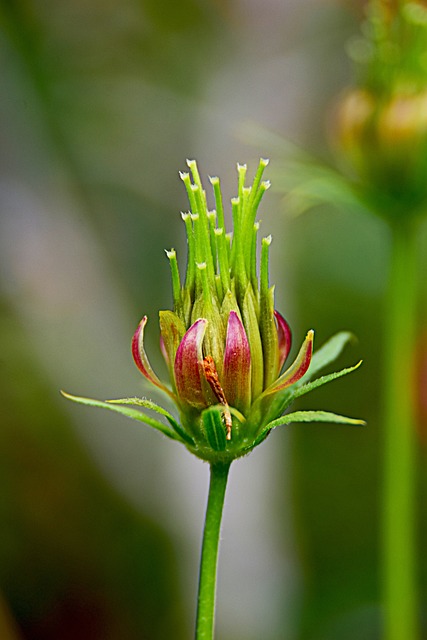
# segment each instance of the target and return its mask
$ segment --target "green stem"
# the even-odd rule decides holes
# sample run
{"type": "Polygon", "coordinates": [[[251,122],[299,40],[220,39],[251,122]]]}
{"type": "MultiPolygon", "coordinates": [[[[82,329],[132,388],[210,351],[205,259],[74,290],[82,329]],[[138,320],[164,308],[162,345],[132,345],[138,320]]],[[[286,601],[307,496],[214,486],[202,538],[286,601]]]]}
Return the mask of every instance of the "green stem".
{"type": "Polygon", "coordinates": [[[416,574],[416,521],[415,479],[416,457],[415,401],[415,370],[417,269],[416,248],[416,225],[412,221],[399,224],[395,224],[392,231],[391,259],[386,313],[384,391],[384,457],[383,554],[384,640],[415,640],[419,637],[416,574]]]}
{"type": "Polygon", "coordinates": [[[212,640],[214,631],[215,598],[216,588],[217,560],[220,530],[225,492],[230,464],[212,464],[210,468],[210,482],[201,557],[199,583],[198,604],[196,627],[196,640],[212,640]]]}

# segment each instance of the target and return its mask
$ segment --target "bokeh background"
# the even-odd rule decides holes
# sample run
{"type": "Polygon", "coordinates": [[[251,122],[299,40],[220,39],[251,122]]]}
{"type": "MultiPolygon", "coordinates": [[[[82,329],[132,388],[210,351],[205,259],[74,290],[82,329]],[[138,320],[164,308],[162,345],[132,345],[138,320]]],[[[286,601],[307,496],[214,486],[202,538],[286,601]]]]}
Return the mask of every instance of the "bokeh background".
{"type": "MultiPolygon", "coordinates": [[[[184,232],[179,212],[187,208],[185,191],[178,175],[188,157],[197,157],[202,175],[220,175],[227,200],[235,195],[236,161],[247,162],[253,172],[260,156],[270,158],[273,187],[263,201],[261,216],[266,234],[273,232],[271,281],[276,282],[277,306],[292,325],[296,344],[314,327],[318,346],[339,329],[349,329],[359,338],[338,363],[343,365],[365,360],[358,372],[306,397],[300,408],[321,408],[368,420],[367,428],[298,424],[274,433],[258,451],[233,465],[224,517],[220,559],[217,632],[222,640],[369,640],[379,638],[380,610],[379,548],[381,432],[379,383],[382,354],[381,315],[389,245],[387,229],[377,218],[325,205],[298,217],[291,216],[278,186],[286,164],[286,138],[324,159],[332,157],[328,139],[333,101],[353,79],[344,44],[359,29],[363,3],[309,0],[0,0],[0,285],[0,409],[0,637],[5,640],[182,640],[192,637],[199,553],[209,469],[171,441],[125,419],[67,403],[58,390],[101,398],[154,394],[142,380],[130,357],[129,340],[142,314],[148,314],[147,351],[159,371],[157,310],[171,307],[168,263],[163,249],[176,248],[181,261],[185,255],[184,232]]],[[[426,395],[420,394],[419,458],[420,593],[425,605],[426,468],[425,461],[426,395]]],[[[427,358],[427,294],[420,295],[420,385],[427,358]]],[[[424,270],[427,235],[424,227],[419,240],[424,270]]]]}

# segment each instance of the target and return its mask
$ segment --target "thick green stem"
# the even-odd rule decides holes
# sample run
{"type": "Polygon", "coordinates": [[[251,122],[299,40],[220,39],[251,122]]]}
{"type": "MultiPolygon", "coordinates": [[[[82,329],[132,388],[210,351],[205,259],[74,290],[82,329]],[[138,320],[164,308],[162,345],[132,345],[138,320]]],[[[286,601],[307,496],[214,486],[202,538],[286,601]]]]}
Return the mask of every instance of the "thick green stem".
{"type": "Polygon", "coordinates": [[[210,468],[210,482],[201,557],[199,583],[198,604],[196,627],[196,640],[213,640],[214,624],[217,564],[219,539],[224,499],[230,464],[212,464],[210,468]]]}
{"type": "Polygon", "coordinates": [[[416,521],[415,478],[416,456],[415,403],[415,373],[417,268],[416,251],[416,225],[410,222],[395,225],[392,230],[391,262],[386,312],[384,390],[384,474],[383,517],[383,582],[384,614],[384,640],[415,640],[419,637],[416,574],[416,521]]]}

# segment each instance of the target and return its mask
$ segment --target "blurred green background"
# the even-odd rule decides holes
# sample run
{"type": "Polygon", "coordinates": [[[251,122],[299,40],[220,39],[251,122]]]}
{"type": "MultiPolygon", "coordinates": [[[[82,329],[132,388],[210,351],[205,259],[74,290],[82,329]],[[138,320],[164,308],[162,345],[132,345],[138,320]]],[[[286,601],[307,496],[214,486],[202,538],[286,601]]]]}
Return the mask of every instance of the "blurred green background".
{"type": "MultiPolygon", "coordinates": [[[[271,130],[328,159],[327,123],[334,98],[351,80],[351,67],[344,52],[345,41],[358,29],[362,3],[304,0],[120,0],[52,1],[0,0],[0,264],[1,270],[0,589],[0,637],[5,640],[160,640],[192,638],[200,541],[208,477],[207,468],[171,442],[118,417],[70,405],[59,394],[59,389],[100,398],[151,395],[130,359],[129,340],[142,314],[148,314],[147,349],[159,371],[157,310],[171,307],[168,264],[162,250],[174,246],[181,260],[186,252],[179,210],[187,208],[184,189],[177,175],[188,157],[196,157],[203,175],[220,175],[227,199],[235,195],[235,162],[246,162],[254,172],[259,156],[271,157],[271,175],[283,166],[283,146],[261,130],[271,130]]],[[[381,432],[380,421],[381,313],[389,247],[386,227],[374,218],[324,206],[293,219],[272,186],[262,205],[263,230],[274,234],[272,282],[276,282],[277,306],[290,322],[297,344],[309,328],[315,328],[317,346],[340,329],[350,329],[359,338],[338,364],[365,363],[357,373],[312,394],[300,407],[325,409],[367,419],[367,429],[337,426],[295,426],[274,433],[260,450],[233,466],[225,513],[220,559],[217,630],[220,640],[372,640],[380,637],[379,545],[381,432]]],[[[426,407],[427,331],[420,333],[420,422],[419,531],[421,596],[425,608],[426,568],[426,407]]],[[[425,288],[420,297],[420,326],[426,325],[427,299],[425,288]]],[[[426,228],[420,235],[422,267],[426,271],[426,228]]]]}

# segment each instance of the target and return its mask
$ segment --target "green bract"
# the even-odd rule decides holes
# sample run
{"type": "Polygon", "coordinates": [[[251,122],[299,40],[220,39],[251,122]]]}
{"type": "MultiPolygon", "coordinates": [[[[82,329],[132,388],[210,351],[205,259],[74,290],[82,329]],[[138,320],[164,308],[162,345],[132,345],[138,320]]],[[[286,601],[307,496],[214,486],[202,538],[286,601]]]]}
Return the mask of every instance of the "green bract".
{"type": "Polygon", "coordinates": [[[169,412],[146,399],[130,398],[104,402],[66,395],[77,402],[104,407],[145,423],[183,444],[195,455],[211,462],[228,463],[253,449],[277,426],[294,422],[335,422],[360,425],[364,422],[325,412],[300,411],[283,415],[294,399],[321,385],[356,369],[360,364],[312,381],[314,374],[338,356],[351,336],[347,333],[339,334],[313,356],[314,331],[309,331],[293,363],[285,367],[291,347],[291,331],[285,319],[274,307],[274,288],[269,283],[269,251],[271,235],[262,239],[259,270],[257,264],[258,232],[257,209],[269,183],[261,180],[268,161],[261,160],[252,185],[245,186],[247,166],[238,164],[238,196],[232,200],[233,235],[226,234],[219,178],[211,178],[216,208],[210,212],[195,160],[187,162],[192,174],[180,173],[188,194],[190,211],[182,214],[187,233],[188,255],[185,279],[181,280],[175,250],[166,251],[171,267],[174,309],[160,312],[161,349],[169,371],[169,385],[160,380],[152,369],[144,348],[144,332],[148,317],[142,319],[132,339],[132,352],[136,364],[146,379],[166,393],[178,410],[179,421],[169,412]],[[144,409],[157,412],[162,419],[152,418],[144,409]]]}

